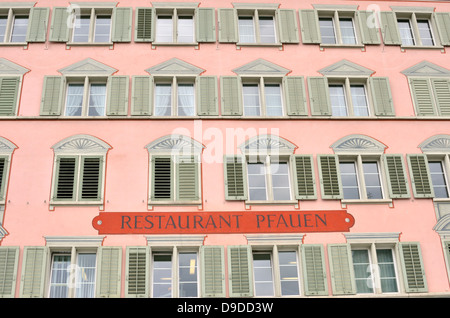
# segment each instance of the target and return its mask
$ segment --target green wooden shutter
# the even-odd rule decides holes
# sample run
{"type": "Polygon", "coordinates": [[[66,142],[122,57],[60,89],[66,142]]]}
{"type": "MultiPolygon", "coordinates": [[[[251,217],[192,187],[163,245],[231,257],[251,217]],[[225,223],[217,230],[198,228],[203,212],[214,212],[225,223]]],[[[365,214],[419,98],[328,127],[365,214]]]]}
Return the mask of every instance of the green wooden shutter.
{"type": "Polygon", "coordinates": [[[422,154],[408,154],[407,156],[410,172],[414,197],[419,198],[434,198],[434,191],[429,171],[428,162],[426,155],[422,154]]]}
{"type": "Polygon", "coordinates": [[[52,10],[52,14],[51,25],[50,30],[49,41],[54,42],[65,42],[69,41],[69,28],[68,26],[70,14],[67,7],[54,7],[52,10]]]}
{"type": "Polygon", "coordinates": [[[180,156],[177,157],[176,174],[177,181],[176,179],[177,190],[176,192],[178,201],[196,201],[200,199],[199,169],[199,163],[197,162],[195,157],[188,157],[180,156]]]}
{"type": "Polygon", "coordinates": [[[15,116],[17,112],[17,105],[19,89],[20,79],[19,77],[0,77],[0,116],[15,116]]]}
{"type": "Polygon", "coordinates": [[[410,196],[409,188],[406,175],[406,171],[402,155],[391,155],[385,154],[382,156],[386,172],[388,183],[389,192],[390,198],[409,198],[410,196]]]}
{"type": "Polygon", "coordinates": [[[400,35],[397,24],[397,20],[395,12],[389,11],[381,11],[381,27],[383,38],[384,44],[389,45],[401,45],[402,43],[400,35]]]}
{"type": "Polygon", "coordinates": [[[353,264],[351,257],[351,250],[349,244],[328,244],[328,252],[331,280],[333,295],[343,295],[356,294],[356,285],[354,277],[353,264]]]}
{"type": "Polygon", "coordinates": [[[432,78],[431,83],[432,87],[437,108],[440,116],[450,116],[450,80],[446,78],[432,78]]]}
{"type": "Polygon", "coordinates": [[[149,286],[150,264],[149,255],[150,257],[150,249],[148,246],[142,247],[134,247],[128,246],[126,249],[126,271],[125,294],[126,298],[141,298],[139,297],[147,298],[149,294],[149,286]]]}
{"type": "Polygon", "coordinates": [[[305,89],[304,80],[304,76],[287,76],[283,78],[283,87],[285,94],[285,101],[286,105],[287,115],[308,115],[305,89]]]}
{"type": "Polygon", "coordinates": [[[444,253],[446,261],[447,271],[450,272],[450,240],[448,240],[443,242],[444,247],[444,253]]]}
{"type": "Polygon", "coordinates": [[[219,42],[226,43],[237,43],[238,41],[237,20],[237,16],[236,9],[224,8],[218,8],[218,16],[219,30],[218,34],[219,42]]]}
{"type": "Polygon", "coordinates": [[[226,297],[225,284],[225,267],[224,246],[201,246],[201,255],[202,293],[201,297],[226,297]]]}
{"type": "Polygon", "coordinates": [[[121,296],[121,271],[122,247],[100,247],[98,251],[98,259],[97,266],[98,270],[96,282],[96,297],[107,298],[117,298],[121,296]]]}
{"type": "Polygon", "coordinates": [[[313,165],[313,159],[311,155],[291,155],[292,161],[294,174],[295,194],[296,199],[300,199],[304,200],[317,198],[315,180],[313,165]]]}
{"type": "Polygon", "coordinates": [[[47,264],[48,252],[48,247],[28,247],[24,247],[22,267],[21,281],[20,288],[20,297],[25,298],[42,298],[44,295],[44,284],[47,264]]]}
{"type": "Polygon", "coordinates": [[[298,25],[296,17],[296,11],[292,9],[279,9],[275,12],[278,16],[279,29],[280,37],[280,43],[299,43],[299,34],[298,25]]]}
{"type": "Polygon", "coordinates": [[[420,243],[410,242],[400,242],[399,245],[402,266],[404,277],[405,292],[409,293],[427,292],[427,284],[423,262],[421,252],[420,243]]]}
{"type": "Polygon", "coordinates": [[[117,7],[113,9],[113,15],[112,22],[113,20],[112,31],[112,42],[131,42],[131,35],[132,13],[132,8],[128,7],[117,7]]]}
{"type": "Polygon", "coordinates": [[[450,13],[448,12],[434,12],[434,15],[439,35],[441,45],[446,46],[450,46],[450,13]]]}
{"type": "Polygon", "coordinates": [[[376,12],[360,11],[356,11],[356,17],[359,23],[361,38],[361,42],[364,44],[381,44],[381,42],[378,30],[375,19],[376,19],[376,12]]]}
{"type": "Polygon", "coordinates": [[[430,82],[427,78],[412,78],[409,79],[411,90],[411,92],[414,103],[417,116],[432,116],[436,115],[435,107],[431,89],[430,82]]]}
{"type": "Polygon", "coordinates": [[[6,157],[0,157],[0,201],[4,201],[5,200],[6,188],[6,184],[7,172],[8,158],[6,157]]]}
{"type": "Polygon", "coordinates": [[[19,255],[19,247],[0,246],[0,298],[14,298],[16,286],[19,255]]]}
{"type": "Polygon", "coordinates": [[[152,115],[153,99],[153,76],[132,76],[132,87],[131,110],[131,115],[152,115]]]}
{"type": "Polygon", "coordinates": [[[129,82],[129,76],[108,76],[108,92],[107,111],[107,115],[127,115],[128,111],[129,82]]]}
{"type": "Polygon", "coordinates": [[[246,170],[245,157],[238,155],[234,156],[233,155],[229,156],[224,156],[224,169],[225,191],[225,200],[247,200],[246,170]]]}
{"type": "Polygon", "coordinates": [[[323,245],[319,244],[302,244],[301,247],[302,264],[303,274],[303,280],[305,291],[306,296],[322,295],[328,295],[328,287],[325,262],[324,251],[323,245]]]}
{"type": "Polygon", "coordinates": [[[45,42],[46,40],[47,31],[49,14],[50,9],[48,8],[34,7],[30,9],[30,11],[26,39],[27,42],[45,42]]]}
{"type": "Polygon", "coordinates": [[[144,7],[137,7],[135,11],[136,11],[135,18],[135,42],[153,42],[155,33],[155,12],[154,8],[144,7]]]}
{"type": "Polygon", "coordinates": [[[197,8],[196,11],[197,26],[196,31],[196,38],[197,42],[216,42],[216,29],[215,8],[197,8]]]}
{"type": "Polygon", "coordinates": [[[219,114],[218,109],[218,95],[217,76],[198,76],[196,82],[197,80],[197,111],[198,115],[202,115],[205,116],[209,115],[213,115],[217,116],[219,114]]]}
{"type": "Polygon", "coordinates": [[[44,79],[42,96],[40,110],[40,115],[61,115],[61,111],[63,102],[64,89],[65,83],[65,79],[61,76],[45,76],[44,79]]]}
{"type": "Polygon", "coordinates": [[[395,116],[395,112],[393,102],[390,86],[389,79],[386,77],[369,77],[369,83],[372,94],[373,104],[376,117],[377,116],[395,116]]]}
{"type": "Polygon", "coordinates": [[[312,115],[319,115],[331,116],[331,105],[328,87],[328,81],[326,77],[308,77],[307,79],[310,102],[311,112],[312,115]]]}
{"type": "Polygon", "coordinates": [[[246,245],[242,245],[238,246],[227,246],[228,258],[228,266],[229,288],[229,297],[253,297],[253,284],[252,265],[252,261],[251,248],[246,245]]]}
{"type": "Polygon", "coordinates": [[[102,193],[102,184],[103,180],[102,176],[103,166],[103,157],[82,157],[81,174],[80,180],[81,186],[79,193],[80,197],[80,200],[97,201],[102,199],[101,191],[102,193]]]}
{"type": "Polygon", "coordinates": [[[236,76],[220,76],[221,97],[222,115],[235,115],[242,116],[243,112],[242,99],[242,88],[241,81],[240,77],[236,76]]]}
{"type": "Polygon", "coordinates": [[[304,9],[299,11],[300,25],[302,37],[302,43],[306,44],[310,43],[315,44],[321,44],[321,37],[319,23],[318,14],[316,10],[310,9],[304,9]]]}
{"type": "Polygon", "coordinates": [[[339,167],[338,157],[335,155],[317,155],[319,172],[320,183],[321,187],[322,199],[343,199],[343,194],[340,176],[339,167]]]}
{"type": "Polygon", "coordinates": [[[78,160],[74,157],[58,157],[56,160],[55,181],[56,183],[54,189],[53,199],[58,200],[68,200],[70,201],[75,200],[75,192],[77,181],[78,160]]]}
{"type": "Polygon", "coordinates": [[[153,201],[160,200],[167,201],[172,199],[173,176],[172,159],[170,156],[152,156],[151,162],[152,168],[151,185],[151,189],[150,200],[153,201]]]}

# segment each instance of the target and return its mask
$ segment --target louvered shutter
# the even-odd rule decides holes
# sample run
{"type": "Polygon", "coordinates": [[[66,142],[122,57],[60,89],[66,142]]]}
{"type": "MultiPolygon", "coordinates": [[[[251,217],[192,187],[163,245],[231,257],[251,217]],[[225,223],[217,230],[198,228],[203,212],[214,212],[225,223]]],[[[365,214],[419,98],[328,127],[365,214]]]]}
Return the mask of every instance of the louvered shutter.
{"type": "Polygon", "coordinates": [[[283,87],[285,94],[285,100],[287,112],[287,115],[308,115],[307,105],[306,101],[306,97],[304,81],[304,77],[300,76],[288,76],[283,78],[283,87]]]}
{"type": "Polygon", "coordinates": [[[54,42],[67,42],[69,39],[69,26],[68,28],[69,18],[70,14],[67,7],[53,7],[52,12],[51,26],[50,29],[49,41],[54,42]]]}
{"type": "Polygon", "coordinates": [[[196,18],[198,22],[196,30],[196,38],[197,42],[216,42],[216,29],[215,8],[196,8],[196,18]]]}
{"type": "Polygon", "coordinates": [[[151,189],[151,201],[160,200],[167,201],[172,199],[172,161],[172,157],[157,157],[153,156],[151,160],[152,160],[152,173],[151,180],[152,184],[151,189]]]}
{"type": "Polygon", "coordinates": [[[16,285],[17,277],[17,272],[19,256],[19,247],[0,246],[0,298],[14,298],[15,294],[16,285]]]}
{"type": "Polygon", "coordinates": [[[126,271],[125,294],[126,298],[138,298],[143,297],[147,298],[149,294],[149,285],[150,263],[149,257],[150,255],[150,249],[148,246],[144,247],[130,247],[130,246],[126,248],[126,271]]]}
{"type": "Polygon", "coordinates": [[[311,43],[314,44],[321,44],[321,36],[320,32],[318,14],[316,10],[310,9],[305,9],[303,10],[299,10],[300,25],[302,37],[302,43],[307,44],[311,43]]]}
{"type": "Polygon", "coordinates": [[[224,156],[224,169],[225,191],[225,196],[226,200],[247,200],[246,170],[245,157],[237,155],[238,156],[224,156]]]}
{"type": "Polygon", "coordinates": [[[226,297],[225,286],[225,267],[224,246],[201,246],[201,255],[202,293],[202,297],[226,297]]]}
{"type": "Polygon", "coordinates": [[[404,277],[405,292],[410,293],[427,292],[427,283],[423,263],[421,252],[420,243],[410,242],[400,242],[399,246],[402,266],[404,277]]]}
{"type": "Polygon", "coordinates": [[[197,79],[197,111],[198,115],[211,116],[218,115],[218,99],[217,76],[198,76],[197,79]]]}
{"type": "Polygon", "coordinates": [[[96,282],[96,297],[107,298],[117,298],[121,296],[121,271],[122,247],[103,247],[105,246],[99,248],[98,253],[98,270],[96,282]]]}
{"type": "Polygon", "coordinates": [[[400,35],[397,24],[397,20],[395,12],[388,11],[380,12],[381,16],[381,27],[383,38],[384,44],[389,45],[401,45],[402,43],[400,35]]]}
{"type": "Polygon", "coordinates": [[[45,42],[46,40],[49,13],[50,9],[48,8],[34,7],[30,9],[30,11],[26,39],[27,42],[45,42]]]}
{"type": "Polygon", "coordinates": [[[299,34],[298,25],[296,17],[296,11],[291,9],[277,9],[276,13],[278,17],[280,40],[281,43],[299,43],[299,34]]]}
{"type": "Polygon", "coordinates": [[[450,116],[450,80],[446,78],[432,78],[431,81],[436,104],[440,116],[450,116]]]}
{"type": "Polygon", "coordinates": [[[7,160],[9,160],[5,157],[0,157],[0,201],[4,201],[5,199],[6,188],[6,184],[7,170],[6,172],[7,164],[7,160]]]}
{"type": "Polygon", "coordinates": [[[15,116],[17,111],[17,105],[19,89],[20,79],[19,77],[0,77],[0,116],[15,116]]]}
{"type": "Polygon", "coordinates": [[[176,174],[177,180],[176,185],[177,183],[177,201],[196,201],[200,199],[199,171],[199,163],[197,162],[195,157],[184,157],[181,156],[177,158],[177,169],[176,174]]]}
{"type": "Polygon", "coordinates": [[[97,201],[102,199],[101,191],[102,189],[101,183],[102,185],[103,157],[82,157],[81,159],[82,161],[80,183],[81,183],[80,196],[80,200],[97,201]]]}
{"type": "Polygon", "coordinates": [[[113,9],[113,16],[112,21],[113,19],[112,32],[112,42],[131,42],[131,35],[132,13],[132,8],[126,7],[117,7],[113,9]]]}
{"type": "Polygon", "coordinates": [[[349,244],[328,244],[328,250],[329,262],[331,279],[333,295],[343,295],[356,294],[356,285],[354,277],[353,265],[351,257],[351,250],[349,244]]]}
{"type": "Polygon", "coordinates": [[[301,199],[305,200],[310,199],[315,199],[317,198],[314,173],[313,166],[313,159],[311,155],[292,155],[291,158],[293,166],[294,175],[295,193],[296,199],[301,199]]]}
{"type": "Polygon", "coordinates": [[[361,11],[356,11],[356,17],[359,23],[361,38],[361,42],[364,44],[381,44],[380,38],[377,25],[376,18],[377,12],[361,11]]]}
{"type": "Polygon", "coordinates": [[[238,41],[237,20],[237,16],[236,9],[224,8],[218,8],[218,16],[219,30],[218,34],[219,42],[224,43],[237,43],[238,41]]]}
{"type": "Polygon", "coordinates": [[[243,245],[238,246],[227,246],[228,258],[228,266],[229,288],[229,297],[253,297],[253,288],[252,261],[251,250],[249,246],[243,245]]]}
{"type": "Polygon", "coordinates": [[[412,96],[414,103],[417,116],[432,116],[436,115],[435,107],[429,80],[425,78],[413,78],[409,79],[411,90],[412,96]]]}
{"type": "Polygon", "coordinates": [[[408,154],[407,156],[410,172],[414,197],[419,198],[434,198],[434,192],[429,171],[428,162],[426,155],[422,154],[408,154]]]}
{"type": "Polygon", "coordinates": [[[308,84],[308,88],[310,100],[311,114],[321,116],[319,115],[331,116],[331,106],[329,93],[328,86],[328,81],[326,77],[308,77],[307,80],[308,84]]]}
{"type": "Polygon", "coordinates": [[[135,27],[135,42],[153,42],[154,38],[155,30],[154,32],[155,24],[155,12],[154,8],[142,7],[136,8],[135,27]]]}
{"type": "Polygon", "coordinates": [[[327,280],[325,263],[324,250],[323,245],[317,244],[302,244],[301,247],[302,264],[303,274],[303,279],[306,296],[323,295],[328,295],[328,287],[327,280]]]}
{"type": "Polygon", "coordinates": [[[382,156],[385,168],[387,177],[390,198],[410,198],[409,188],[407,180],[405,167],[404,162],[402,155],[388,155],[386,154],[382,156]]]}
{"type": "Polygon", "coordinates": [[[78,162],[75,157],[58,157],[56,160],[56,177],[55,179],[56,181],[54,193],[54,200],[75,200],[75,193],[77,178],[78,162]]]}
{"type": "Polygon", "coordinates": [[[389,78],[385,77],[369,77],[369,83],[372,95],[375,114],[377,116],[395,116],[395,113],[392,96],[390,87],[389,78]]]}
{"type": "Polygon", "coordinates": [[[65,81],[62,76],[45,76],[44,79],[42,96],[40,110],[40,115],[61,115],[61,111],[63,102],[63,98],[65,81]]]}
{"type": "Polygon", "coordinates": [[[48,248],[44,247],[28,247],[24,247],[21,278],[20,289],[20,297],[25,298],[42,298],[44,295],[44,285],[48,253],[48,248]]]}
{"type": "Polygon", "coordinates": [[[221,94],[222,108],[222,115],[233,115],[242,116],[243,112],[242,99],[242,87],[240,78],[237,76],[221,76],[220,79],[221,94]]]}
{"type": "Polygon", "coordinates": [[[129,76],[108,76],[108,87],[107,115],[127,115],[128,111],[129,84],[129,76]]]}
{"type": "Polygon", "coordinates": [[[343,194],[340,176],[338,159],[336,155],[317,155],[319,172],[320,183],[321,187],[322,199],[343,199],[343,194]]]}
{"type": "Polygon", "coordinates": [[[434,12],[434,15],[438,31],[440,37],[440,41],[441,45],[446,46],[450,46],[450,13],[448,12],[434,12]]]}
{"type": "Polygon", "coordinates": [[[152,115],[153,99],[153,76],[132,76],[132,87],[131,110],[131,115],[152,115]]]}

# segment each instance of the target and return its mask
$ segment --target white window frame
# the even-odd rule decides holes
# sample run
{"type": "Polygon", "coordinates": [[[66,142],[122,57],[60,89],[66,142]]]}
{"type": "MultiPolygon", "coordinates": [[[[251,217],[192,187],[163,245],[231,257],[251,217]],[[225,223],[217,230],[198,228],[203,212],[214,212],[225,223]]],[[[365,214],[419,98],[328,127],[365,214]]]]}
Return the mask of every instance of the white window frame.
{"type": "MultiPolygon", "coordinates": [[[[334,117],[374,117],[374,112],[371,93],[371,90],[368,88],[369,86],[368,78],[354,77],[328,77],[328,85],[343,85],[344,94],[346,105],[346,109],[347,115],[343,116],[331,115],[334,117]],[[353,99],[351,87],[356,85],[364,86],[367,108],[368,115],[364,116],[359,116],[355,115],[355,107],[353,104],[353,99]]],[[[331,101],[331,94],[330,96],[330,103],[331,101]]],[[[332,110],[331,102],[330,106],[332,110]]]]}
{"type": "Polygon", "coordinates": [[[276,77],[261,77],[247,76],[243,75],[245,76],[241,76],[242,88],[242,106],[243,116],[248,117],[263,117],[272,118],[281,117],[285,117],[287,112],[285,104],[285,100],[282,78],[276,77]],[[258,89],[259,99],[259,103],[260,115],[245,115],[245,109],[244,96],[243,89],[244,85],[257,85],[258,89]],[[267,108],[268,108],[266,98],[266,85],[279,85],[280,91],[281,108],[282,114],[280,115],[269,115],[267,108]]]}
{"type": "MultiPolygon", "coordinates": [[[[355,16],[356,12],[352,10],[340,9],[322,9],[318,8],[317,11],[319,19],[324,18],[331,18],[334,29],[335,40],[335,44],[329,43],[323,43],[321,42],[320,46],[341,46],[360,47],[364,46],[361,42],[361,38],[359,29],[359,25],[355,16]],[[340,23],[340,18],[348,19],[352,20],[355,42],[356,43],[350,44],[344,43],[341,30],[340,23]]],[[[321,32],[320,27],[319,30],[321,32]]]]}
{"type": "Polygon", "coordinates": [[[238,37],[239,39],[237,45],[243,46],[248,45],[280,45],[280,43],[277,25],[278,23],[277,18],[276,11],[271,9],[238,9],[237,13],[238,21],[238,37]],[[254,34],[253,35],[253,42],[245,42],[241,41],[241,36],[239,31],[240,27],[240,23],[239,22],[240,18],[251,18],[252,21],[254,34]],[[263,42],[261,38],[261,33],[260,18],[266,18],[268,17],[272,18],[273,24],[274,38],[274,42],[263,42]]]}
{"type": "Polygon", "coordinates": [[[195,8],[186,7],[172,8],[164,8],[163,5],[161,7],[157,7],[155,13],[155,21],[156,19],[155,28],[156,28],[155,35],[155,40],[152,45],[169,45],[173,44],[178,45],[197,45],[196,32],[197,24],[195,12],[195,8]],[[158,16],[171,16],[172,26],[172,41],[158,41],[158,16]],[[178,33],[179,23],[178,21],[180,17],[188,17],[186,16],[192,17],[193,24],[192,27],[192,37],[193,41],[189,42],[179,41],[178,37],[178,33]]]}
{"type": "Polygon", "coordinates": [[[72,117],[76,118],[85,117],[106,117],[108,97],[108,85],[109,85],[107,76],[83,76],[81,77],[78,76],[74,77],[65,77],[66,84],[64,90],[64,102],[63,117],[72,117]],[[90,92],[91,84],[105,84],[105,97],[104,114],[99,116],[95,116],[89,115],[90,92]],[[73,116],[67,115],[67,109],[68,89],[70,84],[83,84],[83,95],[82,110],[81,115],[73,116]]]}
{"type": "Polygon", "coordinates": [[[10,8],[0,7],[0,16],[6,16],[6,22],[4,38],[0,44],[11,45],[23,45],[27,43],[26,38],[26,33],[24,41],[16,42],[11,42],[13,32],[15,17],[18,16],[28,16],[28,22],[29,24],[30,12],[30,8],[20,8],[13,7],[15,8],[10,8]]]}
{"type": "Polygon", "coordinates": [[[6,139],[0,136],[0,158],[4,158],[4,164],[3,171],[2,182],[0,190],[0,216],[2,216],[2,212],[3,208],[6,203],[7,192],[9,181],[10,169],[12,157],[14,151],[17,147],[13,143],[6,139]]]}
{"type": "Polygon", "coordinates": [[[94,45],[96,44],[101,45],[112,45],[112,40],[113,16],[113,8],[85,8],[81,7],[79,12],[75,12],[73,16],[73,25],[70,32],[68,45],[72,46],[77,45],[87,45],[85,44],[94,45]],[[95,33],[97,16],[105,16],[110,15],[110,27],[109,40],[105,42],[95,42],[95,33]],[[78,42],[74,41],[75,28],[77,27],[77,22],[78,16],[90,16],[89,32],[88,41],[78,42]]]}
{"type": "MultiPolygon", "coordinates": [[[[432,17],[432,13],[420,12],[396,12],[396,24],[400,20],[408,20],[409,22],[412,35],[414,43],[413,45],[407,44],[402,44],[401,47],[409,48],[420,47],[431,47],[429,48],[441,47],[439,36],[437,36],[437,28],[434,22],[432,17]],[[421,38],[417,21],[419,20],[427,20],[432,38],[433,42],[433,45],[424,45],[421,38]]],[[[400,35],[400,40],[404,41],[401,39],[401,32],[400,35]]]]}
{"type": "Polygon", "coordinates": [[[155,93],[153,99],[153,113],[157,117],[175,117],[186,118],[193,117],[197,116],[197,95],[196,76],[155,76],[154,79],[153,90],[155,93]],[[156,108],[156,86],[160,84],[171,84],[171,103],[170,108],[171,112],[170,115],[157,115],[156,108]],[[192,84],[194,100],[193,101],[193,115],[179,115],[178,94],[179,90],[178,85],[182,84],[192,84]]]}
{"type": "MultiPolygon", "coordinates": [[[[440,162],[443,170],[443,173],[446,184],[446,186],[448,197],[444,198],[439,198],[435,197],[434,196],[433,201],[450,201],[450,182],[449,184],[450,178],[450,154],[446,153],[444,154],[430,153],[426,153],[428,164],[430,161],[435,162],[440,162]]],[[[430,175],[431,183],[432,183],[431,174],[431,172],[430,171],[430,175]]],[[[431,185],[434,190],[434,185],[432,184],[431,184],[431,185]]]]}

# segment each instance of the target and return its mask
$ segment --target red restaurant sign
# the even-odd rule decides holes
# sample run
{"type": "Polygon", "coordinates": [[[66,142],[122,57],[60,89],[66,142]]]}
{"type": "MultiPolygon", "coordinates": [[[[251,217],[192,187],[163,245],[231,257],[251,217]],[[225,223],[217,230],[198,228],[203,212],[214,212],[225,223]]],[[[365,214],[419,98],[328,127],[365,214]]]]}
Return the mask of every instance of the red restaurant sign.
{"type": "Polygon", "coordinates": [[[266,211],[262,212],[248,211],[226,212],[167,212],[163,213],[151,212],[102,212],[92,220],[92,224],[99,234],[219,234],[242,233],[291,233],[314,232],[348,232],[355,222],[353,217],[344,210],[329,210],[325,211],[266,211]]]}

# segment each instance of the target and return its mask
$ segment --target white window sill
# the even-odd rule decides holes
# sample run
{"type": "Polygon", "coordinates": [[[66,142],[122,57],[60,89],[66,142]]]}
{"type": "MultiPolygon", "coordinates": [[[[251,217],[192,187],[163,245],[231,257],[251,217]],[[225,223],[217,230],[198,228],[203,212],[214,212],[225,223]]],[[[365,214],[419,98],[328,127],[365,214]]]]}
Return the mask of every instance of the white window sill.
{"type": "Polygon", "coordinates": [[[150,201],[149,199],[148,206],[157,206],[155,205],[161,206],[165,206],[163,205],[170,206],[193,206],[200,205],[202,204],[201,200],[195,201],[150,201]]]}
{"type": "MultiPolygon", "coordinates": [[[[433,198],[434,203],[435,202],[442,203],[450,203],[450,198],[433,198]]],[[[1,201],[0,203],[1,205],[1,201]]]]}
{"type": "Polygon", "coordinates": [[[341,199],[341,203],[342,207],[344,207],[349,204],[387,204],[392,205],[392,199],[351,199],[353,200],[347,199],[341,199]]]}
{"type": "Polygon", "coordinates": [[[247,205],[298,205],[298,201],[296,200],[278,200],[273,201],[265,200],[252,201],[248,200],[244,202],[247,205]]]}
{"type": "Polygon", "coordinates": [[[442,46],[437,46],[439,45],[434,46],[430,46],[412,45],[400,45],[401,49],[434,49],[438,50],[437,49],[441,50],[445,48],[442,46]]]}
{"type": "Polygon", "coordinates": [[[113,42],[103,42],[99,43],[93,42],[66,42],[66,45],[69,46],[112,46],[113,44],[113,42]]]}
{"type": "Polygon", "coordinates": [[[251,43],[239,42],[235,44],[239,47],[278,47],[282,46],[282,43],[251,43]]]}
{"type": "Polygon", "coordinates": [[[323,48],[363,48],[366,46],[363,44],[320,44],[320,47],[323,48]]]}
{"type": "Polygon", "coordinates": [[[28,42],[3,42],[5,43],[0,43],[0,46],[25,46],[25,48],[28,44],[28,42]]]}
{"type": "Polygon", "coordinates": [[[59,206],[64,206],[69,207],[67,206],[73,207],[80,206],[78,207],[94,206],[98,207],[103,210],[103,201],[50,201],[50,210],[53,211],[56,206],[61,207],[59,206]]]}
{"type": "Polygon", "coordinates": [[[152,42],[152,46],[198,46],[198,43],[196,42],[189,43],[179,42],[152,42]]]}

